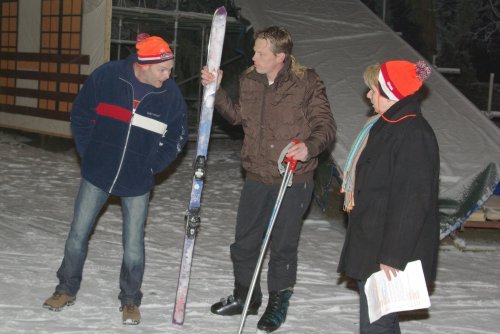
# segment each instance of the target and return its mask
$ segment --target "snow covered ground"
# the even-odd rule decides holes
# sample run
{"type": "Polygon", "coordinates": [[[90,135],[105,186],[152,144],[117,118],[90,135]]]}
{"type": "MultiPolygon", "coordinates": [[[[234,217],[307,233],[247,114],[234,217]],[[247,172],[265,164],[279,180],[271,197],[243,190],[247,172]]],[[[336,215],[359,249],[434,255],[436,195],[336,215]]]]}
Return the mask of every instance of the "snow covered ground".
{"type": "MultiPolygon", "coordinates": [[[[160,177],[152,198],[146,230],[146,268],[143,287],[142,323],[138,326],[123,326],[118,308],[118,278],[121,260],[121,215],[119,202],[112,199],[100,218],[91,240],[82,286],[75,305],[57,313],[43,309],[41,305],[52,292],[57,282],[55,274],[62,257],[64,244],[71,220],[74,200],[79,182],[79,166],[77,156],[71,146],[63,150],[49,150],[30,145],[28,137],[0,130],[0,333],[237,333],[240,317],[218,317],[209,312],[210,305],[231,292],[233,281],[228,247],[233,238],[235,216],[242,181],[239,163],[240,140],[213,140],[210,147],[208,177],[203,196],[202,227],[196,246],[185,326],[171,325],[171,317],[183,237],[184,217],[189,195],[194,145],[190,143],[187,152],[174,167],[160,177]]],[[[498,241],[469,240],[461,252],[449,239],[442,242],[438,276],[429,311],[419,311],[406,313],[401,324],[403,333],[500,333],[500,247],[498,241]]],[[[352,283],[344,280],[335,272],[345,232],[344,223],[338,219],[333,219],[313,208],[304,223],[301,239],[298,278],[287,321],[277,333],[356,333],[358,329],[358,295],[352,283]]],[[[244,333],[254,333],[258,316],[248,316],[244,333]]]]}

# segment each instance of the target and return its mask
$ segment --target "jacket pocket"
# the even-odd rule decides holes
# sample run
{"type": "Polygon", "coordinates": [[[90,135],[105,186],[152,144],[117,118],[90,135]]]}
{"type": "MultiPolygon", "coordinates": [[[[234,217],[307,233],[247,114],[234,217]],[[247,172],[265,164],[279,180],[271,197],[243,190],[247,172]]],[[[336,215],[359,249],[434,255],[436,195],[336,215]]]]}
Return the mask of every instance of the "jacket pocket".
{"type": "Polygon", "coordinates": [[[290,139],[298,137],[307,127],[307,123],[304,116],[302,105],[301,97],[296,94],[289,94],[285,93],[275,96],[270,108],[270,112],[266,114],[266,126],[271,132],[272,136],[278,139],[290,139]]]}

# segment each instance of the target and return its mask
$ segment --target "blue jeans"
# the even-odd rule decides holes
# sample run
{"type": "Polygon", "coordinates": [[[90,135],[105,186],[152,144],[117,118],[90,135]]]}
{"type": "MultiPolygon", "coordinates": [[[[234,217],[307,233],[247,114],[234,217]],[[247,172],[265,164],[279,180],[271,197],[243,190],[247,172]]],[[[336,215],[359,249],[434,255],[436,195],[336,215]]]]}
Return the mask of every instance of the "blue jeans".
{"type": "MultiPolygon", "coordinates": [[[[109,197],[108,193],[82,179],[77,197],[75,202],[74,215],[69,234],[65,244],[64,257],[57,273],[59,281],[56,291],[73,296],[79,291],[84,263],[87,256],[89,237],[99,213],[109,197]]],[[[123,256],[120,277],[120,292],[119,297],[122,305],[132,304],[140,306],[142,297],[141,287],[143,278],[145,258],[144,239],[144,227],[147,215],[150,192],[143,195],[134,197],[121,197],[123,217],[123,230],[122,234],[123,256]]]]}
{"type": "Polygon", "coordinates": [[[358,285],[360,296],[360,334],[401,334],[399,323],[399,313],[391,313],[381,317],[376,321],[370,324],[369,317],[367,299],[366,295],[364,291],[364,287],[366,283],[366,280],[358,280],[358,285]]]}

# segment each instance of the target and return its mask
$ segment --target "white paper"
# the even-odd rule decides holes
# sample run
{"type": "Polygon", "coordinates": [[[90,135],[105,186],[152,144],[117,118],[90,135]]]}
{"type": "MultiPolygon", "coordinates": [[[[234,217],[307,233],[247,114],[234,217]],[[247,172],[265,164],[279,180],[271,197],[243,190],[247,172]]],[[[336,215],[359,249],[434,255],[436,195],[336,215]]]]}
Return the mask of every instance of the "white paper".
{"type": "Polygon", "coordinates": [[[426,308],[430,307],[430,301],[421,263],[422,261],[419,260],[408,263],[404,271],[399,271],[396,278],[393,275],[390,282],[383,271],[376,272],[369,277],[365,285],[365,292],[367,299],[370,323],[374,322],[384,315],[395,312],[426,308]]]}

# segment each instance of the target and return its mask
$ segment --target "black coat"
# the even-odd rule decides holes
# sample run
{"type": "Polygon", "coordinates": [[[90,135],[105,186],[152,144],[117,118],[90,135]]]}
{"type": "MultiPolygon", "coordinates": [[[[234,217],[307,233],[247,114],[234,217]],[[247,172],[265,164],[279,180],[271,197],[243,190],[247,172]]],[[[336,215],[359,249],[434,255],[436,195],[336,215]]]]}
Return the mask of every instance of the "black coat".
{"type": "Polygon", "coordinates": [[[383,115],[388,119],[397,120],[410,113],[417,116],[403,119],[395,123],[391,123],[381,118],[371,128],[367,144],[357,163],[354,194],[355,205],[349,216],[346,237],[337,271],[355,279],[366,279],[373,273],[380,270],[380,263],[404,270],[407,263],[417,259],[421,260],[428,285],[435,278],[439,240],[438,203],[439,173],[439,151],[434,132],[421,113],[419,99],[415,94],[397,102],[383,115]]]}

